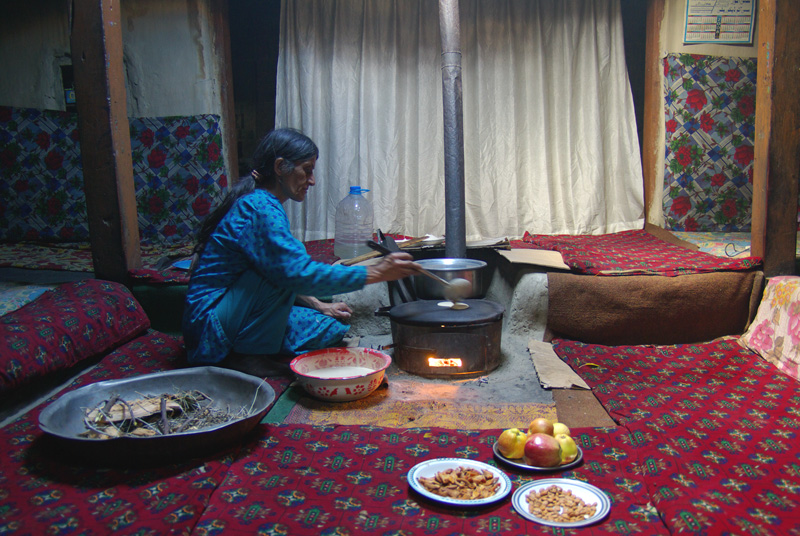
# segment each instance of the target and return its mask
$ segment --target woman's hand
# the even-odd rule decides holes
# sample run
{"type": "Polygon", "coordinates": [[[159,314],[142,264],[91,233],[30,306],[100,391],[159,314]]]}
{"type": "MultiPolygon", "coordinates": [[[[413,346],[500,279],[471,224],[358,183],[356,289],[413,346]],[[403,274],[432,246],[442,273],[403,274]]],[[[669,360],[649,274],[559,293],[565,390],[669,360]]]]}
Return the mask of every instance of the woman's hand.
{"type": "Polygon", "coordinates": [[[351,317],[353,311],[346,303],[342,302],[329,303],[321,302],[320,308],[318,309],[321,313],[339,320],[347,319],[351,317]]]}
{"type": "Polygon", "coordinates": [[[419,273],[421,268],[417,263],[413,261],[413,257],[409,253],[403,252],[396,252],[385,256],[376,264],[367,266],[367,276],[366,283],[368,284],[386,281],[392,281],[401,279],[419,273]]]}
{"type": "Polygon", "coordinates": [[[351,317],[353,311],[345,302],[336,302],[332,303],[324,302],[314,297],[310,296],[298,295],[295,300],[302,305],[317,310],[323,314],[339,320],[347,319],[351,317]]]}

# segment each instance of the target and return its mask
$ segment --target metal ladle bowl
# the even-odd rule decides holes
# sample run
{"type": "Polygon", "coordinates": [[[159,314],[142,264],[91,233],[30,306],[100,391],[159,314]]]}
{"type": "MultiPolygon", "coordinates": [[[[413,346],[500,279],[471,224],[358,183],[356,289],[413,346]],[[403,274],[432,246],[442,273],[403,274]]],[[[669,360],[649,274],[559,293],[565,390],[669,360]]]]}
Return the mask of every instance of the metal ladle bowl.
{"type": "Polygon", "coordinates": [[[470,281],[462,278],[455,278],[449,281],[445,281],[446,285],[444,289],[444,294],[445,298],[455,303],[467,298],[472,293],[472,285],[470,281]]]}
{"type": "MultiPolygon", "coordinates": [[[[424,275],[438,282],[444,286],[443,294],[445,298],[455,303],[467,298],[472,292],[472,283],[466,279],[460,278],[455,278],[449,281],[435,274],[424,268],[419,271],[424,275]]],[[[374,250],[386,255],[392,253],[392,250],[371,240],[366,244],[374,250]]]]}

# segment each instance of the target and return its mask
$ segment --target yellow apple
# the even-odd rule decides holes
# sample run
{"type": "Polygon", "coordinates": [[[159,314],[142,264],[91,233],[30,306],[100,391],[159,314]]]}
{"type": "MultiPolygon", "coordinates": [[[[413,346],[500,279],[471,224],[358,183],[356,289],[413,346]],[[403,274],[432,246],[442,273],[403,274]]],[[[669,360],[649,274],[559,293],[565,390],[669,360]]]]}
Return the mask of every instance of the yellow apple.
{"type": "Polygon", "coordinates": [[[510,459],[522,458],[526,441],[528,436],[525,432],[517,428],[511,428],[503,431],[497,439],[497,448],[499,453],[503,456],[510,459]]]}
{"type": "Polygon", "coordinates": [[[578,448],[574,440],[568,434],[559,434],[555,436],[555,440],[561,445],[561,463],[564,464],[572,462],[577,458],[578,452],[578,448]]]}
{"type": "Polygon", "coordinates": [[[570,429],[564,424],[560,422],[556,422],[553,426],[553,434],[554,436],[562,434],[566,435],[571,436],[570,429]]]}

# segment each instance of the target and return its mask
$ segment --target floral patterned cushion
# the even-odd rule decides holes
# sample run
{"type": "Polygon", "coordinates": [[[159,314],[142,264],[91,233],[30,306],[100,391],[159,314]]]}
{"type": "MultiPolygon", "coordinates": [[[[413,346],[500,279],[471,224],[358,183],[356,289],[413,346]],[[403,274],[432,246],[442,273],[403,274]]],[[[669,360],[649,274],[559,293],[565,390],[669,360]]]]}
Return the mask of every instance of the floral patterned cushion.
{"type": "Polygon", "coordinates": [[[143,244],[175,245],[191,241],[203,218],[207,215],[212,204],[223,195],[227,185],[227,177],[224,172],[224,162],[221,155],[222,142],[218,116],[208,114],[192,116],[149,118],[131,118],[130,124],[132,155],[141,240],[143,244]]]}
{"type": "Polygon", "coordinates": [[[743,346],[752,350],[790,376],[800,380],[800,276],[776,276],[769,280],[754,320],[746,332],[739,340],[743,346]]]}
{"type": "Polygon", "coordinates": [[[0,394],[53,371],[65,369],[84,359],[99,355],[132,339],[150,327],[150,322],[144,311],[127,288],[119,283],[89,279],[82,281],[62,284],[19,309],[0,317],[0,394]]]}
{"type": "MultiPolygon", "coordinates": [[[[0,106],[0,242],[30,241],[45,242],[88,242],[89,235],[76,114],[61,112],[0,106]]],[[[131,145],[140,235],[143,244],[170,246],[190,242],[199,223],[227,187],[218,115],[204,114],[195,116],[140,118],[130,118],[131,145]]]]}
{"type": "Polygon", "coordinates": [[[664,60],[664,70],[666,97],[666,146],[663,206],[666,228],[681,231],[707,231],[726,232],[749,231],[751,220],[756,74],[756,60],[751,58],[732,58],[685,54],[670,54],[664,60]]]}
{"type": "Polygon", "coordinates": [[[32,240],[54,242],[89,241],[80,150],[76,116],[67,112],[5,107],[0,105],[0,241],[32,240]]]}

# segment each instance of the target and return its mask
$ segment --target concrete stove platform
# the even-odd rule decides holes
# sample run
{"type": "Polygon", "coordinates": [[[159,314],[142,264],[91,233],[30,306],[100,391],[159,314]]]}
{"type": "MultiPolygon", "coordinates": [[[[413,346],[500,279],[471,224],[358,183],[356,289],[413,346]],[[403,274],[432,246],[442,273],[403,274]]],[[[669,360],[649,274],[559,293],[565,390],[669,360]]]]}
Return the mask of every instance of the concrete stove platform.
{"type": "MultiPolygon", "coordinates": [[[[546,332],[548,303],[547,271],[534,266],[511,263],[495,252],[490,252],[489,267],[493,272],[486,299],[505,305],[502,333],[502,363],[498,368],[481,377],[464,380],[430,379],[408,374],[393,365],[387,372],[387,379],[411,397],[427,397],[473,403],[482,401],[488,403],[555,403],[561,421],[572,427],[591,426],[616,426],[590,391],[572,390],[547,390],[542,388],[527,348],[529,340],[543,340],[546,332]]],[[[378,309],[390,305],[388,286],[384,284],[368,285],[360,291],[333,297],[349,304],[354,309],[349,336],[358,337],[360,346],[377,348],[391,344],[391,322],[387,317],[374,315],[378,309]]]]}

